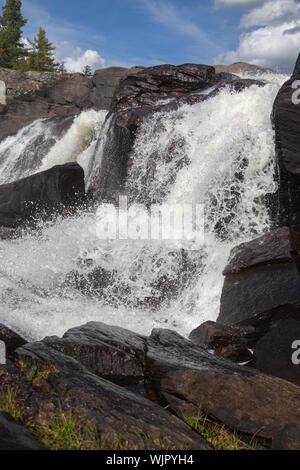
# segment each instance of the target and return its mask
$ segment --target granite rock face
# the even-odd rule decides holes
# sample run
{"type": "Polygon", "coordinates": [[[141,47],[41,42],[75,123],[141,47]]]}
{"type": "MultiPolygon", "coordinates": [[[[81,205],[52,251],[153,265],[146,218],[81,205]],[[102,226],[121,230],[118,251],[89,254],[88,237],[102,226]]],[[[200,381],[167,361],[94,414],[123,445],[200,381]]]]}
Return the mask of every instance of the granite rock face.
{"type": "Polygon", "coordinates": [[[63,74],[52,72],[23,72],[0,68],[1,99],[0,106],[0,141],[16,133],[22,128],[30,124],[37,119],[72,118],[82,111],[89,109],[109,109],[113,95],[121,79],[132,73],[144,69],[140,66],[129,69],[117,67],[97,70],[92,78],[86,77],[78,73],[74,74],[63,74]]]}
{"type": "Polygon", "coordinates": [[[122,328],[111,326],[98,322],[90,322],[83,326],[71,329],[64,334],[63,338],[51,337],[45,338],[44,342],[51,347],[64,354],[72,357],[82,364],[93,373],[120,385],[129,385],[138,383],[144,376],[145,355],[146,347],[146,338],[142,336],[122,328]]]}
{"type": "Polygon", "coordinates": [[[288,225],[296,231],[300,233],[300,115],[299,92],[300,68],[300,55],[299,57],[292,76],[282,87],[279,91],[274,103],[272,115],[276,141],[276,155],[279,173],[279,221],[280,225],[288,225]]]}
{"type": "Polygon", "coordinates": [[[280,379],[266,375],[254,369],[239,365],[227,360],[215,357],[182,337],[175,332],[168,330],[153,330],[148,342],[146,366],[146,377],[147,391],[152,398],[179,416],[189,416],[201,413],[227,425],[230,429],[270,440],[274,438],[282,428],[291,423],[300,424],[300,389],[295,385],[280,379]]]}
{"type": "Polygon", "coordinates": [[[232,252],[228,266],[224,269],[225,278],[221,300],[220,313],[217,322],[226,325],[233,325],[245,321],[249,323],[249,319],[263,313],[300,300],[299,252],[300,248],[300,241],[299,236],[287,227],[283,227],[250,242],[236,247],[232,252]]]}
{"type": "Polygon", "coordinates": [[[0,186],[0,227],[17,228],[25,222],[34,221],[35,216],[45,217],[52,214],[54,211],[72,207],[84,199],[85,195],[84,172],[82,168],[76,163],[70,163],[68,164],[55,166],[49,170],[33,175],[18,181],[0,186]]]}
{"type": "Polygon", "coordinates": [[[300,317],[298,321],[291,319],[280,322],[276,325],[264,336],[259,340],[255,346],[254,359],[256,368],[267,374],[280,377],[297,385],[300,386],[300,355],[299,351],[300,347],[300,317]]]}

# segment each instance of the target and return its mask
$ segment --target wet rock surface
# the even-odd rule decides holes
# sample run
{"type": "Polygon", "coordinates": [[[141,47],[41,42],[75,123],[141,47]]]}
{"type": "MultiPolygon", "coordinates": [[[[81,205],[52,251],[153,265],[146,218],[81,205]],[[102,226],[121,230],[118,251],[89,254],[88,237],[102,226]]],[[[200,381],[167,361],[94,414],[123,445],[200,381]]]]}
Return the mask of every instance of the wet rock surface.
{"type": "Polygon", "coordinates": [[[295,231],[300,232],[300,167],[300,128],[299,124],[300,120],[300,105],[298,104],[299,94],[297,91],[297,83],[294,85],[300,78],[299,57],[293,73],[289,80],[280,89],[273,106],[273,125],[275,130],[276,146],[276,157],[278,165],[279,175],[279,223],[282,225],[290,225],[295,231]]]}
{"type": "Polygon", "coordinates": [[[283,227],[250,242],[237,247],[232,251],[229,264],[224,270],[225,278],[221,300],[220,313],[217,322],[226,325],[231,325],[245,321],[255,316],[286,304],[299,301],[300,289],[299,264],[299,236],[287,227],[283,227]]]}
{"type": "Polygon", "coordinates": [[[33,221],[34,217],[38,216],[45,217],[51,214],[57,210],[60,211],[64,208],[69,208],[83,201],[85,195],[84,176],[84,171],[77,163],[70,163],[63,165],[55,166],[49,170],[33,175],[18,181],[0,186],[0,227],[16,228],[26,221],[33,221]]]}
{"type": "Polygon", "coordinates": [[[276,325],[264,336],[259,340],[255,346],[254,360],[256,369],[260,370],[265,373],[282,378],[299,386],[300,384],[300,353],[297,352],[300,350],[300,318],[299,321],[291,320],[287,320],[280,322],[276,325]]]}
{"type": "Polygon", "coordinates": [[[300,389],[295,385],[277,378],[265,375],[258,371],[243,366],[237,365],[230,361],[213,356],[170,330],[154,330],[148,342],[148,346],[146,366],[146,379],[148,395],[174,412],[179,416],[202,412],[220,422],[225,424],[230,428],[246,434],[264,438],[271,439],[286,425],[292,422],[300,423],[300,389]]]}
{"type": "Polygon", "coordinates": [[[130,385],[135,384],[142,380],[144,376],[145,355],[146,347],[146,338],[125,329],[96,322],[90,322],[83,326],[72,329],[65,333],[61,339],[57,337],[51,337],[45,338],[44,342],[51,347],[64,354],[72,357],[82,364],[88,369],[95,374],[121,385],[130,385]]]}
{"type": "Polygon", "coordinates": [[[114,95],[110,109],[108,137],[105,145],[103,157],[98,173],[95,177],[90,189],[96,198],[111,201],[117,201],[119,193],[124,189],[128,170],[131,164],[131,154],[137,130],[143,121],[156,112],[167,112],[175,110],[184,104],[195,104],[215,95],[227,85],[234,91],[240,91],[246,87],[253,85],[264,85],[264,83],[256,80],[243,80],[229,73],[216,74],[214,67],[196,64],[185,64],[180,66],[162,65],[145,69],[138,73],[129,75],[121,82],[114,95]]]}

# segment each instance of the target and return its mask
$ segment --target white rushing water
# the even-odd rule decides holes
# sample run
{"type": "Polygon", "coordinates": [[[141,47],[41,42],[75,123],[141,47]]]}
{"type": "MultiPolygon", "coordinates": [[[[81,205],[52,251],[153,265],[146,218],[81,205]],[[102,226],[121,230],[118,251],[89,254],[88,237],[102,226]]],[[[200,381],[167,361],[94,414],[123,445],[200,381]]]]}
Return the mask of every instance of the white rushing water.
{"type": "MultiPolygon", "coordinates": [[[[93,320],[114,324],[146,334],[154,327],[172,328],[185,335],[204,321],[217,319],[223,280],[222,272],[226,264],[231,248],[268,230],[269,222],[264,196],[277,190],[274,180],[274,142],[270,119],[273,102],[280,86],[287,77],[269,74],[265,78],[268,82],[264,89],[254,85],[238,94],[225,89],[217,96],[201,103],[190,106],[185,105],[175,112],[155,114],[142,125],[137,137],[133,154],[133,163],[127,183],[128,194],[133,195],[139,203],[196,203],[205,205],[205,241],[201,249],[183,253],[167,242],[134,240],[99,240],[97,230],[101,224],[101,216],[114,208],[99,207],[97,218],[94,212],[83,212],[76,217],[61,219],[41,226],[38,234],[26,234],[22,239],[11,241],[0,241],[0,321],[12,327],[30,339],[39,339],[50,334],[62,335],[68,328],[93,320]],[[100,268],[114,272],[103,289],[94,289],[91,273],[100,268]],[[174,298],[167,298],[170,291],[178,293],[174,298]]],[[[84,166],[89,177],[99,164],[99,153],[95,162],[96,141],[106,138],[102,125],[105,115],[89,115],[90,128],[86,123],[87,115],[79,116],[67,133],[57,141],[42,159],[38,169],[43,169],[75,159],[84,166]]],[[[2,150],[0,145],[0,176],[7,162],[1,160],[2,150]]],[[[25,138],[21,131],[16,139],[21,147],[21,138],[30,139],[31,133],[25,138]]],[[[22,154],[17,146],[16,153],[22,154]]]]}
{"type": "Polygon", "coordinates": [[[61,131],[70,118],[41,119],[20,130],[16,136],[9,137],[0,143],[0,184],[8,183],[40,171],[46,170],[56,165],[76,161],[84,168],[87,180],[92,170],[91,161],[94,155],[94,150],[108,111],[98,111],[90,110],[83,112],[75,118],[68,130],[61,136],[61,131]]]}

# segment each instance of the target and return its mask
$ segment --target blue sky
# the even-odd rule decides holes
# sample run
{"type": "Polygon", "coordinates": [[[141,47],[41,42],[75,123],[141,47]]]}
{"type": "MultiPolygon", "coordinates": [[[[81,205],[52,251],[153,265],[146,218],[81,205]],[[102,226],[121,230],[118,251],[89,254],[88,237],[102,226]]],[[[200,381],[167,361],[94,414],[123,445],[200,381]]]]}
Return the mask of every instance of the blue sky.
{"type": "MultiPolygon", "coordinates": [[[[204,63],[230,63],[242,60],[287,71],[291,69],[300,50],[300,2],[295,0],[38,0],[23,0],[23,14],[29,21],[24,30],[24,35],[32,38],[40,26],[45,28],[49,38],[57,48],[57,56],[59,60],[65,60],[69,70],[79,71],[88,63],[94,68],[115,65],[127,66],[138,65],[150,66],[162,63],[182,64],[187,62],[204,63]]],[[[4,5],[4,0],[0,0],[0,4],[4,5]]]]}

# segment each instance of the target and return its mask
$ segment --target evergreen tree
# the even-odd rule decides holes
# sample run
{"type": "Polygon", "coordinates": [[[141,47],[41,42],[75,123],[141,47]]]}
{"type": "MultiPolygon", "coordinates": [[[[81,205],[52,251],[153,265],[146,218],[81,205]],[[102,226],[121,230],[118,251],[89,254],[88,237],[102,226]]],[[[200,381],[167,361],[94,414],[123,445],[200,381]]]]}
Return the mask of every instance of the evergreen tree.
{"type": "Polygon", "coordinates": [[[92,75],[92,68],[88,65],[86,65],[83,70],[82,73],[85,77],[91,77],[92,75]]]}
{"type": "Polygon", "coordinates": [[[2,8],[3,12],[0,18],[0,66],[8,68],[18,68],[20,62],[23,60],[27,53],[25,48],[21,41],[22,32],[22,28],[27,22],[27,20],[23,18],[21,11],[22,4],[21,0],[6,0],[6,4],[2,8]]]}
{"type": "Polygon", "coordinates": [[[53,53],[55,48],[48,40],[46,36],[46,31],[42,28],[40,28],[39,33],[37,37],[35,37],[33,41],[29,41],[32,49],[29,53],[28,61],[29,69],[42,72],[47,71],[51,72],[58,70],[59,64],[55,62],[53,53]]]}

